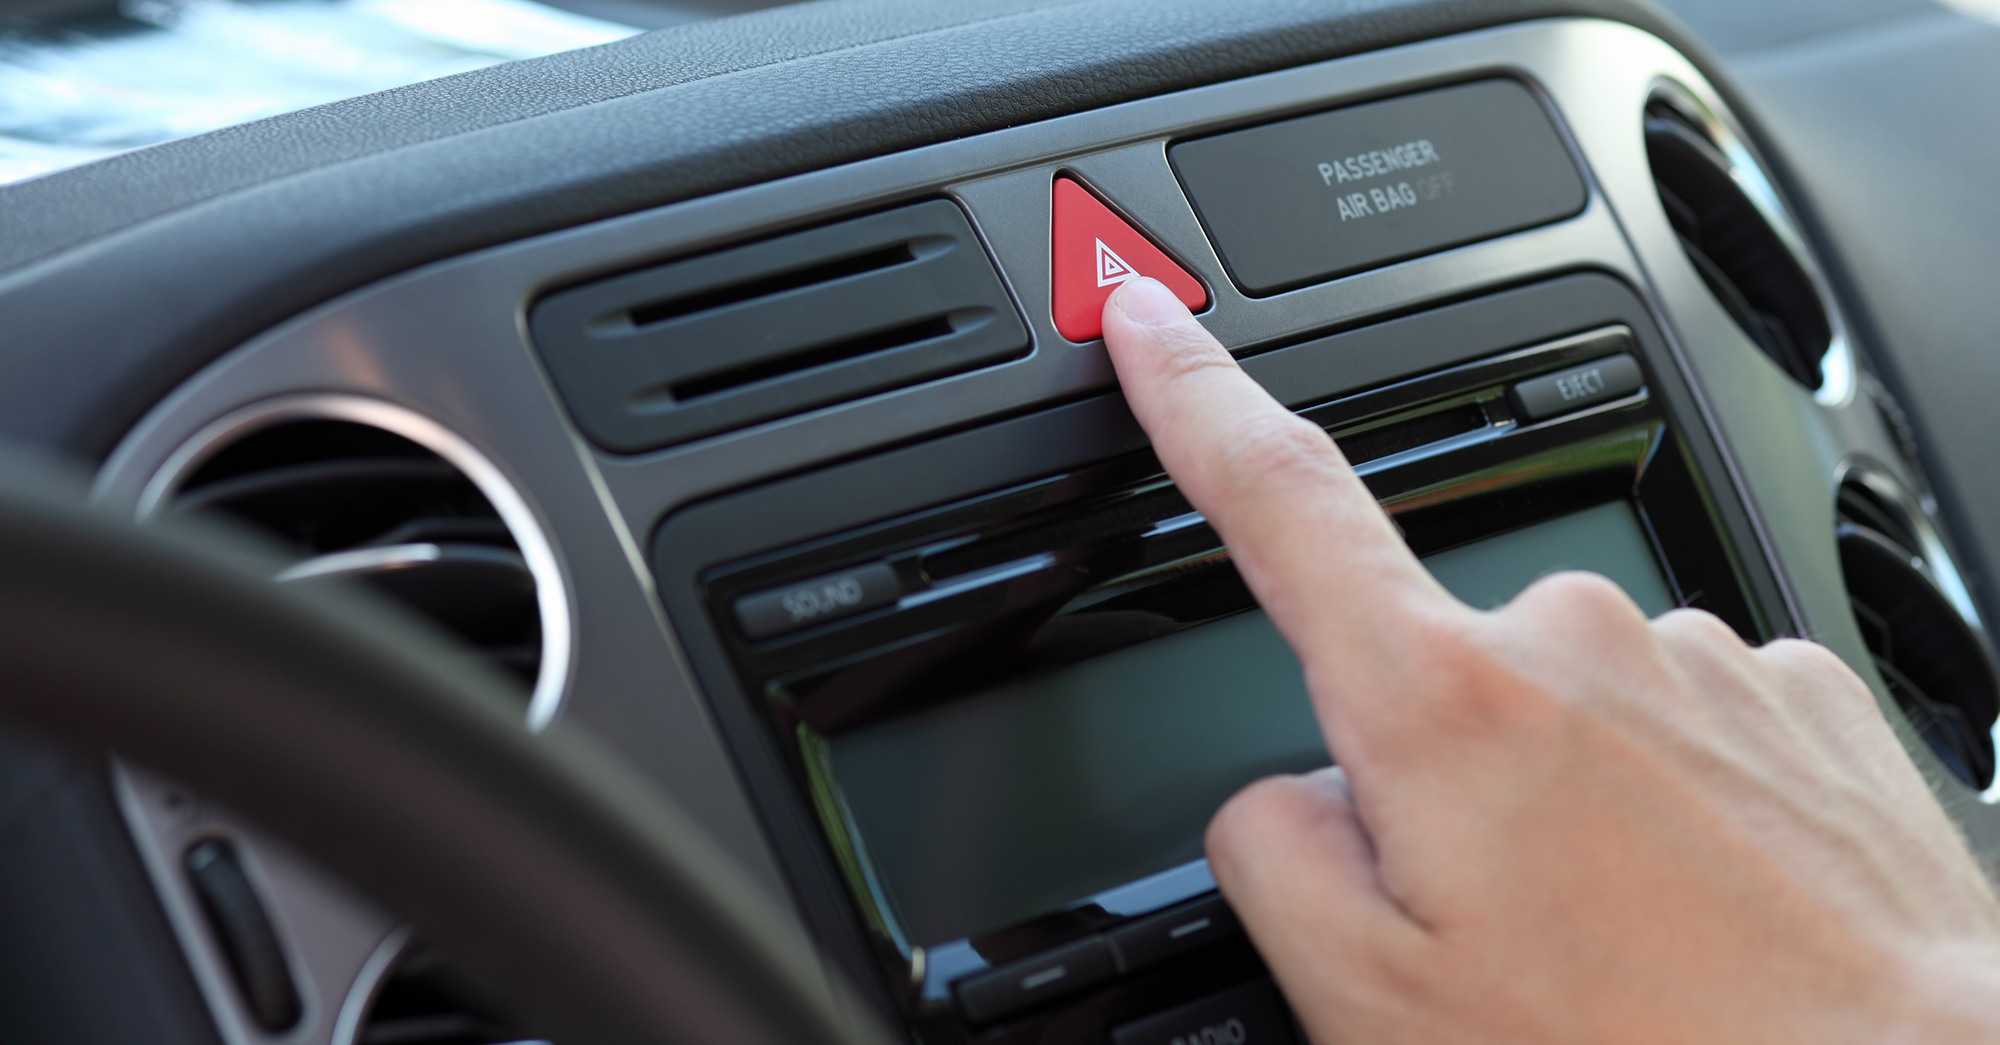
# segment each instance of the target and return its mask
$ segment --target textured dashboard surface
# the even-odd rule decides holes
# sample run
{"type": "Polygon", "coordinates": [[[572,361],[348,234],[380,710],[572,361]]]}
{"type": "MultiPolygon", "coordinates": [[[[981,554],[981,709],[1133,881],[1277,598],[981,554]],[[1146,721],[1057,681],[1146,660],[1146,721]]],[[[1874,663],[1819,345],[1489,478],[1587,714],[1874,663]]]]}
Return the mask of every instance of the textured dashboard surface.
{"type": "Polygon", "coordinates": [[[1705,44],[1726,56],[1791,43],[1821,35],[1852,30],[1892,18],[1939,10],[1935,0],[1740,0],[1659,0],[1660,4],[1684,20],[1705,44]]]}
{"type": "Polygon", "coordinates": [[[0,434],[97,459],[147,406],[199,366],[261,330],[371,280],[479,247],[740,185],[1186,87],[1485,26],[1543,16],[1594,15],[1629,21],[1698,53],[1683,32],[1638,0],[1255,0],[1223,6],[1201,0],[979,0],[945,5],[912,0],[834,0],[648,34],[629,41],[437,81],[165,145],[9,189],[0,201],[0,318],[10,349],[0,360],[0,434]]]}

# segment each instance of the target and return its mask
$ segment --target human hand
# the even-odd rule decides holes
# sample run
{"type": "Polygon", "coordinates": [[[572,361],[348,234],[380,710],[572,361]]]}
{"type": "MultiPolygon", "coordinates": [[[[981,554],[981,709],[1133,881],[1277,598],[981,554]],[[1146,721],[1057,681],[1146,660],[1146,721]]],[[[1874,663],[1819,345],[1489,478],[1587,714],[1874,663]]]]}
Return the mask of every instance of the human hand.
{"type": "Polygon", "coordinates": [[[1471,610],[1430,578],[1326,434],[1273,402],[1162,286],[1133,279],[1108,300],[1104,335],[1127,398],[1169,473],[1225,540],[1245,581],[1299,656],[1326,741],[1341,769],[1264,780],[1242,791],[1214,817],[1206,845],[1215,875],[1315,1042],[1724,1042],[1933,1040],[1949,1034],[2000,1039],[2000,906],[1967,849],[1884,722],[1865,684],[1823,646],[1787,639],[1753,650],[1710,614],[1678,609],[1651,622],[1608,580],[1584,573],[1550,575],[1495,612],[1471,610]]]}

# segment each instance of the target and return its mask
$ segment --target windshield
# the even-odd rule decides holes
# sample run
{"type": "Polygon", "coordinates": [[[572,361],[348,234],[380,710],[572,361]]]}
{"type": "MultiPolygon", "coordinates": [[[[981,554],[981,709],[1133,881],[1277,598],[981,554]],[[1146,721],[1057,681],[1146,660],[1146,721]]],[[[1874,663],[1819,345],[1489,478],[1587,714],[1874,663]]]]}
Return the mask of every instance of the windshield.
{"type": "Polygon", "coordinates": [[[558,0],[562,7],[526,0],[95,0],[0,1],[0,185],[130,150],[273,115],[505,62],[607,43],[648,30],[774,4],[769,0],[558,0]]]}

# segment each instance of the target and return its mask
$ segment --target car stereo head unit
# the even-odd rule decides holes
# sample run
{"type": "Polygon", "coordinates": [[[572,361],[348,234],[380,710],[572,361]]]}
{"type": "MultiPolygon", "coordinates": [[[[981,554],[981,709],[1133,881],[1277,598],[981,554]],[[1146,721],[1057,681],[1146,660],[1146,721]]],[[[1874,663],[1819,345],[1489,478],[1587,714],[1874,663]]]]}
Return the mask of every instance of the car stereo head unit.
{"type": "MultiPolygon", "coordinates": [[[[1292,1024],[1201,859],[1205,824],[1228,795],[1258,777],[1328,764],[1296,659],[1252,598],[1213,531],[1163,473],[1119,397],[1111,393],[693,506],[671,516],[654,537],[661,589],[815,928],[924,1040],[1167,1042],[1207,1027],[1283,1040],[1292,1024]]],[[[1709,609],[1754,642],[1775,631],[1769,578],[1730,552],[1753,539],[1720,467],[1643,305],[1622,283],[1585,273],[1248,355],[1244,366],[1282,401],[1330,431],[1436,577],[1468,604],[1492,608],[1554,569],[1590,569],[1617,581],[1648,614],[1687,604],[1709,609]]]]}

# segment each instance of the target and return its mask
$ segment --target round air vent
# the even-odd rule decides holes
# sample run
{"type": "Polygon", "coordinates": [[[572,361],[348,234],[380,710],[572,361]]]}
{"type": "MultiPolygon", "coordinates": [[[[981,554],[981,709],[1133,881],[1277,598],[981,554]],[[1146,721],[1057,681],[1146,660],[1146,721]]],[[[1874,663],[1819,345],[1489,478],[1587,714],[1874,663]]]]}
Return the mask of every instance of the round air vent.
{"type": "Polygon", "coordinates": [[[263,405],[216,423],[176,454],[147,491],[142,510],[152,515],[198,513],[229,518],[274,539],[294,561],[275,578],[282,583],[309,583],[335,579],[365,584],[456,634],[521,682],[531,725],[546,724],[560,698],[569,649],[567,607],[552,553],[528,507],[494,467],[461,439],[427,419],[375,400],[326,396],[263,405]]]}
{"type": "Polygon", "coordinates": [[[1644,127],[1646,147],[1660,200],[1686,254],[1710,291],[1743,331],[1778,365],[1807,388],[1820,389],[1826,379],[1826,358],[1836,342],[1836,326],[1799,254],[1780,231],[1781,216],[1771,201],[1760,202],[1755,196],[1768,193],[1768,183],[1749,156],[1718,121],[1706,118],[1697,102],[1676,92],[1657,97],[1646,108],[1644,127]]]}
{"type": "Polygon", "coordinates": [[[1856,471],[1839,487],[1836,529],[1841,564],[1855,618],[1883,681],[1911,724],[1947,769],[1968,786],[1983,791],[1993,785],[1995,770],[1994,724],[2000,713],[2000,684],[1982,625],[1954,565],[1922,511],[1893,482],[1872,473],[1856,471]]]}

